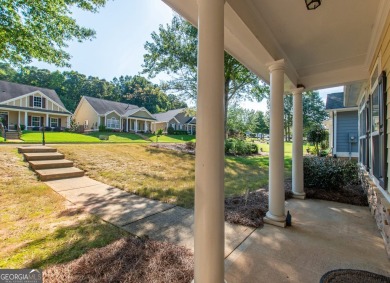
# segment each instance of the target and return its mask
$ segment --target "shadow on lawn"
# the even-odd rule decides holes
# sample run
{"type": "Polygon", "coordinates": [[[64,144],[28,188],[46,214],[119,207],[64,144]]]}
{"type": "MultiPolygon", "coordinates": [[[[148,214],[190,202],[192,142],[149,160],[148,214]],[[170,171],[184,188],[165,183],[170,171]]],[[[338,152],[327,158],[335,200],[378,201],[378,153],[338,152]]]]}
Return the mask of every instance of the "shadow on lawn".
{"type": "Polygon", "coordinates": [[[32,250],[36,249],[41,251],[53,248],[52,246],[52,242],[60,243],[60,247],[55,247],[52,253],[48,255],[39,255],[40,253],[31,260],[25,267],[30,268],[43,268],[49,265],[68,262],[77,258],[92,248],[99,248],[129,234],[110,224],[104,222],[93,216],[92,216],[87,219],[82,220],[70,226],[63,226],[56,229],[53,233],[49,234],[44,237],[25,244],[14,252],[17,254],[25,249],[32,250]]]}

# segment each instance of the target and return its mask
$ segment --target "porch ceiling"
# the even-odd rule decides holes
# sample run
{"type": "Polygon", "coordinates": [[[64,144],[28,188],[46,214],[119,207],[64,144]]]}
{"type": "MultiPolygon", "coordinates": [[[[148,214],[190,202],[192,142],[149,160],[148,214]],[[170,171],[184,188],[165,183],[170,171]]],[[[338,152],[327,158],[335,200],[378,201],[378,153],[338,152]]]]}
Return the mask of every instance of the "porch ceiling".
{"type": "MultiPolygon", "coordinates": [[[[308,11],[303,0],[280,0],[276,1],[262,0],[227,0],[225,7],[225,49],[265,81],[269,82],[267,64],[276,60],[285,59],[287,65],[286,76],[286,90],[299,84],[303,84],[308,89],[315,89],[346,84],[367,79],[369,75],[369,68],[383,27],[390,9],[390,0],[345,0],[341,1],[331,0],[324,0],[319,8],[313,11],[308,11]]],[[[197,7],[196,0],[162,0],[192,23],[197,25],[197,7]]]]}

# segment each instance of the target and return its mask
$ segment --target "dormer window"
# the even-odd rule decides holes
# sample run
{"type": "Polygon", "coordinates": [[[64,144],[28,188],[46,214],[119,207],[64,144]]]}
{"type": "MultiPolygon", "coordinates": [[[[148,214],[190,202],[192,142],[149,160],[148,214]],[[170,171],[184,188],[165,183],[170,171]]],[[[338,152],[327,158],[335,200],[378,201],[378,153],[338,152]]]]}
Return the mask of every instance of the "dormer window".
{"type": "Polygon", "coordinates": [[[42,97],[34,96],[34,107],[42,108],[42,97]]]}

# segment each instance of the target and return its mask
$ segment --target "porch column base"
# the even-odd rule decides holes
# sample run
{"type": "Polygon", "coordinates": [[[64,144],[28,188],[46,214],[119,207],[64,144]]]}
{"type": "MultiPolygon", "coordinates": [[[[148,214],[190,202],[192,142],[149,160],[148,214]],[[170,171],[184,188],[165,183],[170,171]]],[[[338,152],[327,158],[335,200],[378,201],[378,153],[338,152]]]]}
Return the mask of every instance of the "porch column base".
{"type": "Polygon", "coordinates": [[[267,212],[265,217],[263,219],[264,223],[280,227],[285,228],[286,226],[286,221],[285,217],[281,217],[272,215],[270,212],[267,212]]]}
{"type": "Polygon", "coordinates": [[[303,193],[293,192],[293,198],[304,200],[306,197],[306,193],[303,193]]]}

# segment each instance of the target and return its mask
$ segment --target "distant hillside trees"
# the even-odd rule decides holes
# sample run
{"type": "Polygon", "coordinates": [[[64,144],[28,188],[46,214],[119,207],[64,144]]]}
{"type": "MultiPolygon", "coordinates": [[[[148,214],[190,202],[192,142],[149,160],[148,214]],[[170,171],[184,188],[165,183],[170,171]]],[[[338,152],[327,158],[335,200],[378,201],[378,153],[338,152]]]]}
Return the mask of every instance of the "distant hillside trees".
{"type": "Polygon", "coordinates": [[[45,69],[40,69],[30,66],[21,68],[17,70],[5,63],[0,63],[0,80],[4,80],[19,83],[53,89],[56,91],[67,109],[73,112],[77,105],[83,95],[132,104],[145,108],[152,113],[162,112],[173,109],[187,107],[187,104],[178,97],[174,95],[167,95],[160,87],[141,76],[122,76],[111,81],[81,74],[75,71],[67,71],[61,72],[57,71],[51,72],[45,69]]]}

